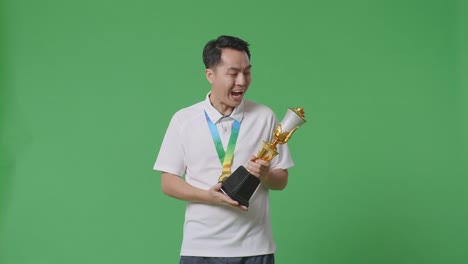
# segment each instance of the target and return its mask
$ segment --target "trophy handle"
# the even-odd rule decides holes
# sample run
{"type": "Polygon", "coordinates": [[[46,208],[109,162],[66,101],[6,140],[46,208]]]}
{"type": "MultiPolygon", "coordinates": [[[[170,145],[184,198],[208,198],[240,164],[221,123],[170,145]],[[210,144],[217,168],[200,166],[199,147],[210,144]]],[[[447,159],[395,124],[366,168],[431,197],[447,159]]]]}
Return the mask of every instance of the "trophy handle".
{"type": "Polygon", "coordinates": [[[289,132],[286,137],[284,141],[284,143],[288,142],[291,137],[295,131],[300,127],[298,126],[297,126],[289,132]]]}
{"type": "Polygon", "coordinates": [[[299,126],[297,126],[290,131],[282,132],[282,128],[280,123],[275,130],[273,134],[274,140],[271,144],[271,145],[275,146],[278,144],[283,144],[287,142],[291,137],[295,131],[296,131],[299,126]]]}
{"type": "Polygon", "coordinates": [[[278,153],[276,149],[276,145],[278,144],[282,144],[286,143],[297,129],[300,126],[296,126],[294,129],[290,130],[292,131],[282,132],[282,128],[280,123],[276,128],[273,134],[274,140],[272,143],[264,141],[261,148],[257,154],[257,158],[262,160],[269,161],[279,154],[278,153]]]}

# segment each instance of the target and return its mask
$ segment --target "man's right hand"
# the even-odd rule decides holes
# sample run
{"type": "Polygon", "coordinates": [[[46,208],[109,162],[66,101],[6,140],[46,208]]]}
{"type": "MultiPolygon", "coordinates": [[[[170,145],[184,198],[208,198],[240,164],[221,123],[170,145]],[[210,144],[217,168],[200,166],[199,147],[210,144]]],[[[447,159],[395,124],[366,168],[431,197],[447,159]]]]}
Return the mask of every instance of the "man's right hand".
{"type": "Polygon", "coordinates": [[[217,184],[210,188],[208,191],[210,198],[211,202],[212,200],[214,204],[228,205],[236,207],[244,211],[248,211],[248,207],[241,205],[236,201],[232,199],[221,191],[222,183],[217,183],[217,184]]]}

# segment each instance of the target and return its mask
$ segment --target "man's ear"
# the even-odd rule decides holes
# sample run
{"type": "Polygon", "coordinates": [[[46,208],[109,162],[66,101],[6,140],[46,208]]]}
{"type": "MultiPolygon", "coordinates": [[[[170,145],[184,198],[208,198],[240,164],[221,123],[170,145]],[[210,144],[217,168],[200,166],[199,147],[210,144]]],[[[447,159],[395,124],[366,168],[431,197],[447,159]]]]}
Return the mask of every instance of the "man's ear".
{"type": "Polygon", "coordinates": [[[205,70],[205,75],[209,83],[212,84],[214,79],[214,74],[215,74],[213,70],[208,68],[208,69],[205,70]]]}

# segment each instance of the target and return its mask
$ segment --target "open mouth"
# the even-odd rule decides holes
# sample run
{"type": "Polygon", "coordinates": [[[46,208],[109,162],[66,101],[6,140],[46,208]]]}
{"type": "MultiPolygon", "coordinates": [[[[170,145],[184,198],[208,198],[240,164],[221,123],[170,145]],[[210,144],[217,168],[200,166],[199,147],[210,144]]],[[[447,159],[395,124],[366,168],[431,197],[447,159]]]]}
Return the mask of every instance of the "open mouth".
{"type": "Polygon", "coordinates": [[[245,92],[241,91],[231,91],[231,95],[236,96],[240,96],[245,92]]]}

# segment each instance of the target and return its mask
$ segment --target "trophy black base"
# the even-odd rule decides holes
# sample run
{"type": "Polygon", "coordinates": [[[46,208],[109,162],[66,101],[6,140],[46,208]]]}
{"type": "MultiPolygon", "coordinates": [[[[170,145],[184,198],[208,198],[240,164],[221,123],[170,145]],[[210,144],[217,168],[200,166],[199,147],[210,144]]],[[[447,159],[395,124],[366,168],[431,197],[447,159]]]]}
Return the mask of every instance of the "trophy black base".
{"type": "Polygon", "coordinates": [[[248,172],[244,166],[241,166],[233,172],[226,180],[222,182],[221,190],[232,199],[247,207],[249,206],[249,201],[251,197],[257,188],[260,183],[259,179],[248,172]]]}

